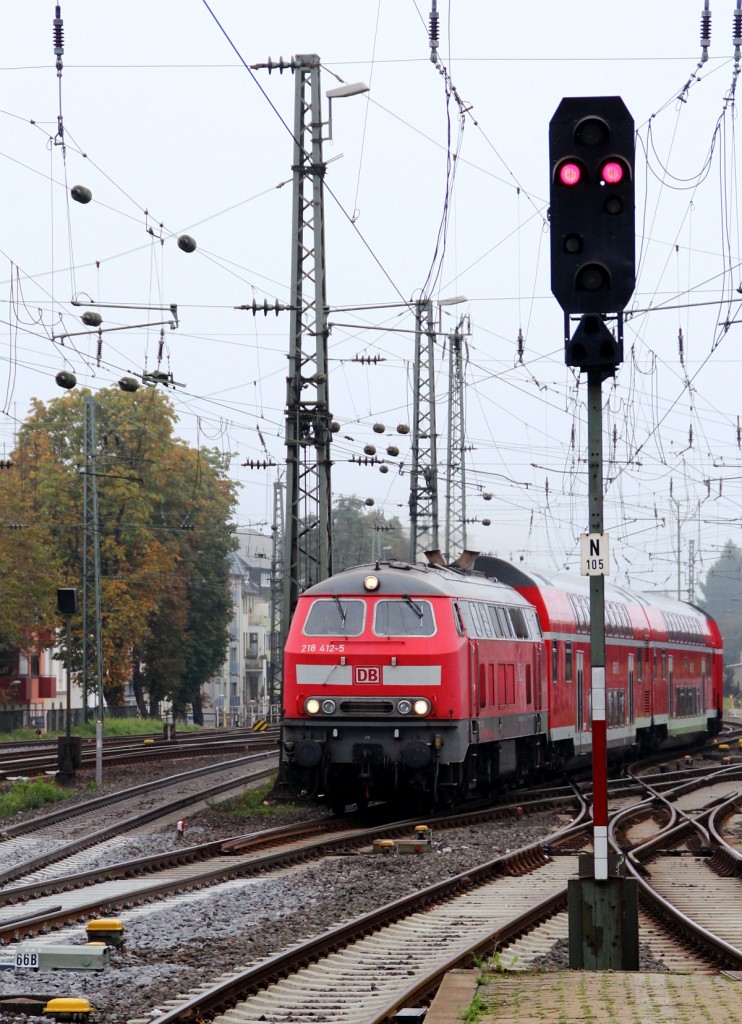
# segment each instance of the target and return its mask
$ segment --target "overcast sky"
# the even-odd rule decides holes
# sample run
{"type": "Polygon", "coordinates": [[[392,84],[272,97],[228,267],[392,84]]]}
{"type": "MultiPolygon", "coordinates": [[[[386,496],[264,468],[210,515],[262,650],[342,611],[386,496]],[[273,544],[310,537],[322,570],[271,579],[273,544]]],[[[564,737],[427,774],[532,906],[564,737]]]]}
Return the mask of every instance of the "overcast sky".
{"type": "Polygon", "coordinates": [[[409,439],[396,434],[397,423],[412,423],[413,319],[408,309],[387,304],[464,295],[465,305],[443,307],[437,362],[439,451],[444,459],[448,378],[446,336],[464,315],[470,323],[466,372],[468,546],[550,568],[578,569],[579,535],[587,526],[585,381],[563,365],[563,314],[549,290],[548,123],[562,96],[621,95],[634,116],[637,132],[637,287],[625,335],[626,359],[615,380],[604,384],[605,526],[611,537],[614,582],[676,591],[680,540],[682,593],[700,582],[727,539],[740,543],[742,459],[740,436],[740,253],[731,0],[712,0],[713,29],[708,62],[700,65],[700,0],[521,0],[517,3],[440,0],[440,59],[455,90],[447,99],[445,74],[430,61],[427,28],[431,0],[271,0],[129,0],[125,5],[69,0],[61,5],[65,39],[61,80],[54,65],[51,2],[3,3],[1,256],[4,270],[0,444],[7,454],[32,398],[59,397],[54,375],[67,368],[93,390],[157,368],[172,374],[181,437],[233,453],[231,475],[241,483],[239,523],[268,530],[276,470],[250,470],[245,460],[283,461],[289,315],[254,318],[233,308],[254,299],[289,301],[293,76],[244,66],[310,52],[322,58],[322,93],[343,81],[368,83],[369,93],[333,103],[333,136],[324,149],[333,196],[326,200],[327,293],[330,310],[330,407],[342,428],[334,443],[334,494],[371,498],[382,513],[407,520],[409,439]],[[146,307],[104,309],[105,326],[131,329],[104,334],[99,366],[96,335],[59,341],[58,334],[83,330],[73,299],[146,307]],[[350,463],[369,442],[401,448],[388,473],[350,463]],[[168,317],[153,307],[178,304],[178,330],[136,326],[168,317]],[[73,184],[91,188],[94,201],[84,206],[67,198],[73,184]],[[175,243],[183,231],[196,237],[198,250],[186,255],[175,243]],[[445,244],[436,244],[447,205],[445,244]]]}

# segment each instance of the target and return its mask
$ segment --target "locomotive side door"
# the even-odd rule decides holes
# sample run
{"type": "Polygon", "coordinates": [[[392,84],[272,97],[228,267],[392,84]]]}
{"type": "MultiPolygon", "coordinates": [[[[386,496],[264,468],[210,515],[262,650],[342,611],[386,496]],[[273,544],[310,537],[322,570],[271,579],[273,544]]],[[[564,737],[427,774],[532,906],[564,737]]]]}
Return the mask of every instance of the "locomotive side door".
{"type": "Polygon", "coordinates": [[[477,641],[469,639],[469,691],[470,701],[469,718],[477,718],[479,714],[478,686],[479,680],[479,649],[477,641]]]}

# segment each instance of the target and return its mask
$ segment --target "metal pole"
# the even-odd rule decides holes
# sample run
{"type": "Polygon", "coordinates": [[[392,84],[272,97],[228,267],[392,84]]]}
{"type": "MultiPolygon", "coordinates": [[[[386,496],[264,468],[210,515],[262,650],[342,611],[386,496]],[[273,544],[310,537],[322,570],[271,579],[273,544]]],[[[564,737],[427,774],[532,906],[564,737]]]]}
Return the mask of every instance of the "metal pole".
{"type": "Polygon", "coordinates": [[[70,750],[71,742],[71,615],[65,615],[66,627],[66,694],[67,712],[66,727],[67,749],[70,750]]]}
{"type": "MultiPolygon", "coordinates": [[[[594,879],[601,880],[608,879],[607,745],[605,667],[605,620],[604,575],[590,576],[590,607],[592,727],[593,790],[594,854],[594,879]]],[[[603,475],[601,394],[602,370],[588,370],[588,430],[589,516],[591,533],[603,534],[603,475]]]]}

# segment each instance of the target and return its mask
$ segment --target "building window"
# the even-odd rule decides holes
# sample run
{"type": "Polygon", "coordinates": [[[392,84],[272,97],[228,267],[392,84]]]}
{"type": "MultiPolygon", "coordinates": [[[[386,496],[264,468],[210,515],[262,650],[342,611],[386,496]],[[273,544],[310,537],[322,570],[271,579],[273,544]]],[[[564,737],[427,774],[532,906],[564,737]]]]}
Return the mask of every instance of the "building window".
{"type": "Polygon", "coordinates": [[[259,653],[258,646],[258,632],[250,632],[249,637],[248,656],[251,658],[257,658],[259,653]]]}

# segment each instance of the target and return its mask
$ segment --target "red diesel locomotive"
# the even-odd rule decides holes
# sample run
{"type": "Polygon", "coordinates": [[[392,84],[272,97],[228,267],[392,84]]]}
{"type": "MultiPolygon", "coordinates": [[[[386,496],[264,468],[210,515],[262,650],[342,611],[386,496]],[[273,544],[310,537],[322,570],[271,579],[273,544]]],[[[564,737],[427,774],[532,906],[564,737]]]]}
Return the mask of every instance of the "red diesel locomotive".
{"type": "MultiPolygon", "coordinates": [[[[466,553],[456,565],[446,566],[436,552],[427,565],[385,562],[347,569],[308,589],[299,599],[284,653],[282,756],[284,777],[294,795],[329,803],[336,811],[372,800],[418,800],[433,805],[449,804],[568,764],[592,752],[588,578],[529,570],[497,558],[466,553]]],[[[605,584],[607,742],[610,754],[649,750],[718,733],[721,726],[723,670],[721,636],[714,620],[694,605],[605,584]]]]}

